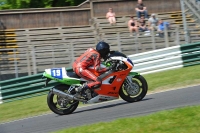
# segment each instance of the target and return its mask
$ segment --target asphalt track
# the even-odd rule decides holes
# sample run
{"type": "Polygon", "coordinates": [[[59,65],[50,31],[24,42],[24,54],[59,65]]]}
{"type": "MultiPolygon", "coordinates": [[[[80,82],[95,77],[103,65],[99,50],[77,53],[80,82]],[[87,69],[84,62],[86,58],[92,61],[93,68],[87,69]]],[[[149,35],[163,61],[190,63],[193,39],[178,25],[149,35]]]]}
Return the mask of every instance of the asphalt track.
{"type": "Polygon", "coordinates": [[[193,87],[186,88],[180,89],[163,92],[147,95],[142,101],[134,103],[128,103],[122,100],[116,100],[111,102],[93,105],[91,106],[79,108],[72,114],[64,116],[59,116],[53,113],[24,119],[11,122],[7,123],[0,124],[0,133],[44,133],[61,129],[71,127],[87,124],[103,121],[110,121],[118,118],[125,117],[130,117],[149,114],[155,112],[163,110],[167,110],[180,107],[192,105],[200,105],[200,86],[193,87]]]}

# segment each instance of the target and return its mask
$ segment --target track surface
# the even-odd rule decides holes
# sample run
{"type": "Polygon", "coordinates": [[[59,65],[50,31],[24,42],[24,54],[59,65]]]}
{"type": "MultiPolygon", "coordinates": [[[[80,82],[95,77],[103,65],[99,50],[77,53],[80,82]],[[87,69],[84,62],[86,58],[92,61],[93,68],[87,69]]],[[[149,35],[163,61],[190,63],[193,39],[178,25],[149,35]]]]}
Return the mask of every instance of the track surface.
{"type": "Polygon", "coordinates": [[[123,117],[130,117],[147,114],[155,112],[162,110],[166,110],[190,105],[200,105],[200,86],[191,87],[182,89],[175,90],[147,95],[142,101],[134,103],[128,103],[122,100],[118,100],[110,102],[86,107],[78,108],[73,114],[64,116],[59,116],[55,114],[48,114],[41,116],[29,118],[2,124],[0,124],[0,133],[44,133],[64,128],[93,123],[103,121],[108,121],[123,117]]]}

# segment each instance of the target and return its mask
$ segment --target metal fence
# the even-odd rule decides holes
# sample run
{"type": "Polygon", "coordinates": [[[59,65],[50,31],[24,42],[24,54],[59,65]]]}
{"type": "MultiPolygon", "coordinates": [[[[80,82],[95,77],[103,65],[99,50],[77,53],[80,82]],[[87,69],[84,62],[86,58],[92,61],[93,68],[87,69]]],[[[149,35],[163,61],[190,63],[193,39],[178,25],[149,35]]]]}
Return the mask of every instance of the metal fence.
{"type": "MultiPolygon", "coordinates": [[[[84,52],[87,48],[91,47],[95,47],[95,43],[94,38],[88,38],[85,42],[78,40],[73,42],[63,41],[58,44],[56,42],[51,44],[43,44],[41,41],[41,44],[34,44],[30,45],[18,46],[18,48],[0,49],[0,60],[1,58],[0,67],[0,75],[1,73],[0,80],[4,80],[12,78],[17,78],[25,75],[29,75],[36,74],[43,71],[45,68],[60,67],[71,67],[72,63],[77,56],[84,52]]],[[[119,32],[111,35],[105,36],[101,36],[99,40],[103,40],[107,42],[111,45],[111,49],[119,51],[124,53],[127,55],[135,54],[153,50],[158,49],[164,48],[172,46],[179,45],[184,42],[184,38],[179,37],[182,35],[178,29],[170,30],[172,36],[168,37],[167,34],[162,38],[153,34],[148,36],[144,36],[142,32],[139,37],[136,36],[130,37],[128,32],[119,32]]],[[[164,31],[167,32],[169,31],[164,31]]]]}
{"type": "Polygon", "coordinates": [[[190,34],[193,34],[192,38],[194,39],[200,37],[200,30],[199,32],[200,26],[200,14],[199,16],[200,12],[200,2],[196,0],[180,0],[181,6],[182,15],[183,25],[185,36],[186,43],[190,43],[192,40],[192,39],[188,37],[192,35],[190,34]],[[195,27],[192,28],[188,25],[191,24],[186,21],[186,16],[189,15],[190,15],[195,21],[198,25],[195,27]]]}
{"type": "MultiPolygon", "coordinates": [[[[12,67],[14,71],[15,75],[15,78],[18,78],[19,76],[18,67],[20,66],[18,66],[16,49],[0,49],[0,51],[2,54],[0,56],[1,57],[0,60],[0,66],[1,70],[0,71],[0,75],[2,75],[8,73],[8,74],[10,73],[5,71],[9,70],[8,69],[8,67],[12,67]],[[8,51],[13,53],[13,55],[9,57],[8,56],[8,51]],[[5,73],[3,72],[7,72],[5,73]]],[[[2,76],[0,76],[0,77],[0,82],[2,79],[1,80],[2,76]]]]}

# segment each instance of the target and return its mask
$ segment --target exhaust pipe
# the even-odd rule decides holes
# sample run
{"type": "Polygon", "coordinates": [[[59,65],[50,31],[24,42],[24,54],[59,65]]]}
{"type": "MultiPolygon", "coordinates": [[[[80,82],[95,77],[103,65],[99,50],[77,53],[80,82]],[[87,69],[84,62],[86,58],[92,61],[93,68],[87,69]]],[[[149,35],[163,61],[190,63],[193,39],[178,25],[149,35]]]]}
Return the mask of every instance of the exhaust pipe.
{"type": "Polygon", "coordinates": [[[84,102],[87,101],[82,99],[77,98],[72,95],[68,94],[57,89],[54,88],[52,89],[51,90],[52,93],[64,98],[66,98],[72,100],[76,100],[84,102]]]}

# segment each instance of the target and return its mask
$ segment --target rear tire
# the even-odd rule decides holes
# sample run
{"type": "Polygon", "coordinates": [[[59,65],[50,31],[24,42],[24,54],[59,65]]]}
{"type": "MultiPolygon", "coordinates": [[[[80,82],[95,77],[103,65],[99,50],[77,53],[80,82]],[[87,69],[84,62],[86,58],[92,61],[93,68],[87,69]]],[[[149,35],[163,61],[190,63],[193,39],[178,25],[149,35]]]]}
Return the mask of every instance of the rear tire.
{"type": "MultiPolygon", "coordinates": [[[[47,103],[51,111],[52,111],[57,114],[61,115],[65,115],[70,114],[74,111],[75,111],[79,104],[79,101],[74,100],[67,102],[65,102],[67,100],[65,99],[64,99],[52,93],[50,90],[47,97],[47,103]],[[65,103],[68,105],[69,105],[68,107],[64,108],[61,107],[60,109],[57,105],[59,105],[63,104],[62,100],[63,102],[64,100],[64,106],[66,106],[65,103]],[[57,96],[57,102],[54,102],[56,96],[57,96]],[[60,100],[61,102],[58,101],[60,100]]],[[[55,88],[61,91],[66,91],[70,88],[69,87],[68,85],[61,84],[54,87],[55,88]]]]}
{"type": "Polygon", "coordinates": [[[119,89],[119,94],[122,99],[128,102],[136,102],[142,100],[146,95],[148,88],[147,82],[146,81],[144,77],[140,75],[135,75],[137,76],[132,77],[132,82],[136,87],[138,89],[133,89],[131,88],[127,89],[125,81],[124,82],[120,90],[119,89]]]}

